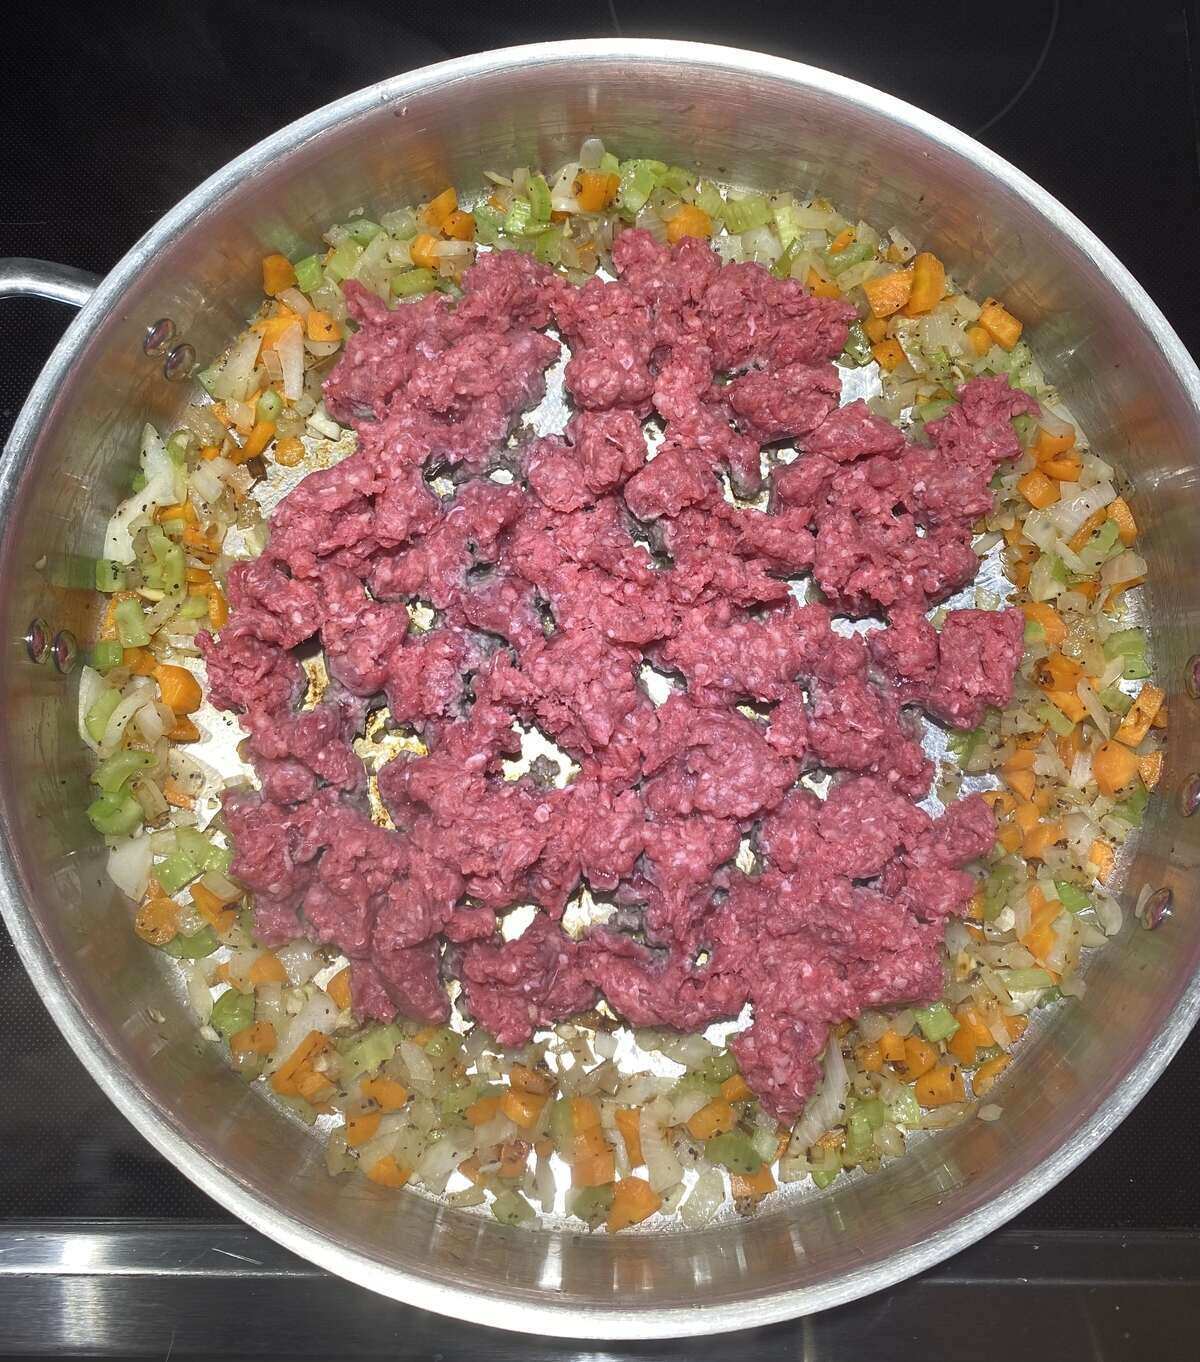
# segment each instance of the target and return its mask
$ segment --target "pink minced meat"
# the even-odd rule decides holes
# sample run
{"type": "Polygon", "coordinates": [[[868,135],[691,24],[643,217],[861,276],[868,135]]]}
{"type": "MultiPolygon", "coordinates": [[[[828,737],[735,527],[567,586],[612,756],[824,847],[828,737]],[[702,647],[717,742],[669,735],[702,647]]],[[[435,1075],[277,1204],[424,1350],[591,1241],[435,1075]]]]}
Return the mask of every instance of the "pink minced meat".
{"type": "Polygon", "coordinates": [[[439,294],[391,309],[353,284],[346,291],[355,330],[324,388],[329,410],[357,431],[357,453],[304,479],[274,510],[266,552],[229,572],[230,620],[217,639],[199,636],[215,704],[240,712],[262,789],[225,798],[236,876],[253,893],[258,934],[272,944],[303,934],[350,957],[353,1009],[359,1018],[445,1020],[450,979],[462,984],[461,1006],[505,1045],[522,1046],[536,1030],[605,1000],[631,1023],[695,1030],[753,1007],[753,1025],[732,1042],[745,1076],[769,1112],[790,1121],[812,1092],[830,1028],[862,1011],[939,995],[943,924],[964,911],[996,829],[986,803],[967,798],[935,821],[918,807],[932,780],[912,705],[959,727],[1009,699],[1023,634],[1019,612],[952,611],[938,632],[926,611],[975,575],[971,524],[989,505],[993,469],[1019,452],[1011,417],[1036,408],[1003,380],[973,380],[919,446],[857,401],[840,408],[836,367],[854,311],[752,264],[723,265],[707,244],[689,239],[670,249],[631,229],[613,243],[616,280],[575,287],[521,252],[487,253],[465,274],[459,302],[439,294]],[[371,821],[366,773],[355,746],[368,714],[382,704],[426,744],[384,764],[377,783],[392,826],[371,821]],[[562,437],[516,434],[560,349],[552,324],[572,348],[565,385],[577,408],[562,437]],[[582,883],[614,905],[610,922],[574,939],[560,921],[582,883]],[[513,779],[523,729],[536,729],[563,754],[513,779]],[[311,704],[297,650],[322,649],[331,685],[311,704]],[[811,572],[824,603],[796,605],[789,580],[811,572]],[[884,615],[888,625],[864,636],[840,627],[837,616],[884,615]],[[502,918],[523,903],[538,911],[512,940],[502,918]],[[733,505],[722,492],[756,498],[772,465],[767,509],[733,505]],[[672,680],[665,704],[650,699],[647,664],[672,680]],[[799,782],[806,774],[833,776],[823,801],[799,782]],[[784,439],[799,446],[790,464],[763,447],[784,439]],[[645,420],[658,422],[662,445],[651,458],[645,420]],[[457,484],[440,498],[430,484],[440,472],[457,484]],[[416,604],[435,612],[417,628],[409,617],[416,604]],[[737,867],[748,842],[755,871],[737,867]]]}

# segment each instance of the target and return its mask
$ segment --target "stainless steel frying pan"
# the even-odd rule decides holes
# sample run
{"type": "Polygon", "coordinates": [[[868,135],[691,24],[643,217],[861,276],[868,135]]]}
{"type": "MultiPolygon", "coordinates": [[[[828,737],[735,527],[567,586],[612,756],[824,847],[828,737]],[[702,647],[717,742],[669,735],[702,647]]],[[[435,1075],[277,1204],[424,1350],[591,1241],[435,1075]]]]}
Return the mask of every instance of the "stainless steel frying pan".
{"type": "Polygon", "coordinates": [[[25,404],[0,465],[0,907],[22,958],[66,1038],[116,1104],[164,1155],[227,1208],[294,1251],[360,1284],[436,1311],[506,1328],[584,1337],[668,1336],[748,1327],[846,1302],[917,1272],[998,1226],[1058,1181],[1111,1131],[1158,1076],[1200,1012],[1199,824],[1188,821],[1200,788],[1192,651],[1200,648],[1200,374],[1154,304],[1100,242],[1054,199],[989,151],[930,116],[878,92],[818,70],[750,53],[680,43],[620,41],[541,45],[464,58],[381,83],[319,110],[245,153],[181,202],[101,281],[31,261],[0,265],[0,293],[37,293],[81,307],[25,404]],[[93,600],[73,585],[71,554],[93,554],[127,477],[142,422],[168,426],[185,402],[191,358],[220,351],[258,299],[258,257],[310,241],[354,207],[411,202],[497,166],[565,161],[588,133],[620,151],[682,162],[718,178],[763,188],[822,186],[848,210],[932,245],[971,294],[1003,293],[1095,447],[1127,474],[1151,572],[1147,609],[1157,669],[1171,695],[1167,772],[1122,881],[1129,898],[1145,883],[1172,896],[1172,908],[1154,933],[1131,922],[1087,973],[1088,992],[1031,1037],[1002,1088],[1003,1119],[969,1123],[929,1139],[878,1174],[774,1199],[755,1220],[731,1219],[701,1231],[587,1237],[560,1226],[520,1232],[422,1198],[327,1178],[319,1145],[243,1085],[202,1042],[163,958],[136,942],[85,820],[87,769],[74,727],[74,680],[31,660],[25,639],[32,620],[85,637],[93,600]]]}

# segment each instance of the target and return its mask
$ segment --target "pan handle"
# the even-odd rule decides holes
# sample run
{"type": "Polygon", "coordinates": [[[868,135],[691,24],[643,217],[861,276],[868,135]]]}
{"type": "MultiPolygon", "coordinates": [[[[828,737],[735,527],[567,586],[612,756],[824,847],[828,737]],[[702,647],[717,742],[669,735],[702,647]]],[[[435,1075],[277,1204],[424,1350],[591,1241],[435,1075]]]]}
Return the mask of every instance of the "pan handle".
{"type": "Polygon", "coordinates": [[[77,308],[83,307],[101,281],[101,276],[91,272],[51,262],[25,258],[0,258],[0,298],[8,296],[35,296],[65,303],[77,308]]]}

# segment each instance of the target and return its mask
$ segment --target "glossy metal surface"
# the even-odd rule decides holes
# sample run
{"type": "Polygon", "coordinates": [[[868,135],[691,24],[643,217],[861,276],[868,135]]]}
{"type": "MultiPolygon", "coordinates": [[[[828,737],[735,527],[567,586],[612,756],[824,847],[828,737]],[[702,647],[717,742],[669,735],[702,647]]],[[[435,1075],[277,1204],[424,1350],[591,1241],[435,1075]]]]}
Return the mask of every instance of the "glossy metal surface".
{"type": "Polygon", "coordinates": [[[115,1102],[161,1151],[224,1205],[288,1248],[371,1289],[479,1323],[583,1338],[657,1336],[748,1328],[854,1299],[920,1270],[978,1239],[1056,1182],[1112,1129],[1163,1068],[1200,1011],[1200,926],[1195,891],[1200,825],[1178,813],[1177,790],[1200,762],[1183,664],[1200,642],[1198,487],[1200,376],[1154,305],[1100,243],[1053,199],[984,148],[909,106],[835,76],[767,57],[684,44],[623,41],[541,46],[467,58],[389,81],[321,110],[253,149],[189,196],[122,260],[69,329],[17,424],[0,468],[0,695],[0,821],[8,853],[0,862],[0,905],[24,960],[65,1035],[115,1102]],[[74,730],[72,681],[29,661],[22,638],[33,615],[86,637],[89,596],[71,588],[70,554],[93,552],[129,474],[141,422],[169,423],[186,394],[142,348],[148,326],[167,317],[201,356],[220,349],[258,299],[258,259],[265,250],[311,248],[324,224],[360,206],[378,212],[519,160],[564,161],[590,132],[621,152],[660,156],[727,180],[762,187],[824,188],[850,212],[900,229],[936,249],[970,293],[1003,293],[1097,448],[1127,472],[1151,570],[1149,606],[1156,661],[1170,691],[1172,729],[1163,799],[1155,801],[1135,858],[1121,870],[1129,904],[1143,880],[1173,891],[1174,911],[1153,934],[1129,922],[1120,943],[1096,959],[1086,996],[1033,1035],[997,1096],[1004,1117],[943,1132],[872,1178],[840,1182],[824,1194],[780,1196],[752,1222],[730,1218],[701,1232],[588,1237],[557,1227],[519,1233],[410,1195],[327,1179],[318,1146],[247,1090],[195,1036],[183,1003],[127,928],[127,913],[105,881],[83,815],[87,774],[74,730]]]}

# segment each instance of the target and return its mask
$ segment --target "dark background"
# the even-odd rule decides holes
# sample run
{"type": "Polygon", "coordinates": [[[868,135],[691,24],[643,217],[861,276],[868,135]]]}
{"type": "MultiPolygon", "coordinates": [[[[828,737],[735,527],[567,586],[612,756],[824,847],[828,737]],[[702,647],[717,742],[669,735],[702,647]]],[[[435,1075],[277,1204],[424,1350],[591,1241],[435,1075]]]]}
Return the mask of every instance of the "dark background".
{"type": "MultiPolygon", "coordinates": [[[[831,3],[619,0],[558,7],[507,1],[417,6],[368,0],[311,0],[62,7],[21,2],[5,7],[0,76],[0,254],[42,257],[103,272],[182,195],[250,144],[322,103],[398,71],[462,53],[523,42],[616,34],[692,38],[764,50],[839,71],[917,103],[979,138],[1039,181],[1094,229],[1148,289],[1194,354],[1200,352],[1200,193],[1196,69],[1200,40],[1195,4],[1151,0],[1120,6],[1038,0],[936,4],[831,3]]],[[[0,931],[0,1065],[17,1100],[0,1099],[0,1220],[58,1216],[228,1218],[165,1163],[119,1117],[63,1045],[0,931]]],[[[1200,1110],[1200,1037],[1194,1037],[1134,1114],[1080,1169],[1019,1219],[1026,1229],[1200,1229],[1200,1179],[1196,1167],[1200,1110]]],[[[53,303],[1,302],[0,435],[5,435],[68,314],[53,303]]]]}

